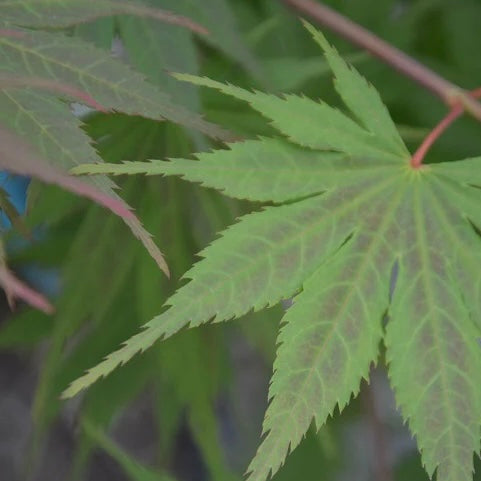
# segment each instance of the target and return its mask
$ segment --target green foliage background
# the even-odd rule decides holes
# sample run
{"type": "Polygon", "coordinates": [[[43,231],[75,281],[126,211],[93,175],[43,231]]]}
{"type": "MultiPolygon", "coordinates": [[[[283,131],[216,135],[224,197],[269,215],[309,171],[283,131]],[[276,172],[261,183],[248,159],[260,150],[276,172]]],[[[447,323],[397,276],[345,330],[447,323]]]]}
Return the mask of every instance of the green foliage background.
{"type": "MultiPolygon", "coordinates": [[[[256,204],[228,199],[213,191],[173,178],[131,177],[119,180],[120,194],[134,209],[165,255],[173,276],[168,280],[121,221],[95,205],[52,187],[32,184],[27,222],[30,227],[43,223],[48,228],[45,238],[31,246],[9,254],[8,264],[17,270],[30,263],[61,270],[62,288],[52,317],[24,307],[0,325],[0,348],[29,356],[42,350],[41,365],[32,404],[33,431],[30,452],[24,455],[34,473],[43,455],[44,443],[53,424],[65,407],[58,397],[68,384],[105,356],[159,312],[166,298],[178,287],[181,276],[195,262],[195,254],[215,238],[217,233],[240,215],[258,208],[256,204]]],[[[130,480],[190,479],[239,480],[258,444],[261,416],[266,404],[268,373],[274,357],[277,327],[284,308],[278,306],[233,322],[183,332],[131,361],[89,389],[75,408],[76,452],[71,461],[71,479],[86,479],[93,452],[100,448],[116,460],[130,480]],[[121,422],[123,412],[135,410],[139,399],[146,399],[155,419],[156,451],[142,467],[125,449],[113,443],[108,434],[121,422]],[[240,370],[232,353],[241,346],[245,362],[253,362],[265,375],[264,391],[247,397],[254,406],[246,417],[240,370]],[[201,479],[174,469],[180,430],[187,429],[205,468],[201,479]],[[236,434],[232,437],[226,436],[226,422],[236,434]],[[227,417],[219,406],[226,405],[227,417]]],[[[241,136],[269,135],[274,131],[267,121],[238,101],[173,79],[168,71],[199,74],[238,85],[274,93],[290,91],[338,105],[324,58],[295,15],[273,0],[202,0],[155,0],[150,5],[183,14],[205,26],[211,34],[204,39],[185,29],[143,17],[124,15],[102,18],[66,28],[68,37],[84,39],[109,52],[114,43],[122,58],[174,101],[241,136]]],[[[477,48],[481,43],[481,4],[475,0],[359,0],[325,2],[467,89],[479,86],[481,67],[477,48]]],[[[357,466],[356,453],[366,441],[376,447],[376,435],[381,430],[393,479],[426,479],[417,453],[410,448],[397,455],[396,446],[408,437],[397,417],[385,414],[381,428],[371,410],[394,412],[393,404],[384,400],[383,361],[374,376],[374,390],[365,389],[341,416],[335,416],[318,434],[310,433],[274,480],[339,480],[357,466]],[[363,422],[369,426],[353,444],[349,438],[363,422]],[[361,439],[372,432],[374,439],[361,439]]],[[[190,156],[194,152],[221,145],[191,128],[132,115],[95,113],[83,117],[83,129],[93,140],[100,156],[107,162],[190,156]]],[[[411,151],[415,148],[428,130],[444,115],[445,107],[434,97],[364,53],[326,32],[326,36],[351,63],[376,86],[411,151]]],[[[436,144],[426,161],[440,162],[479,154],[479,124],[464,117],[436,144]]],[[[382,479],[375,465],[378,454],[362,462],[368,479],[382,479]]],[[[0,122],[8,124],[12,116],[5,107],[0,113],[0,122]]],[[[80,153],[76,163],[91,160],[80,153]]]]}

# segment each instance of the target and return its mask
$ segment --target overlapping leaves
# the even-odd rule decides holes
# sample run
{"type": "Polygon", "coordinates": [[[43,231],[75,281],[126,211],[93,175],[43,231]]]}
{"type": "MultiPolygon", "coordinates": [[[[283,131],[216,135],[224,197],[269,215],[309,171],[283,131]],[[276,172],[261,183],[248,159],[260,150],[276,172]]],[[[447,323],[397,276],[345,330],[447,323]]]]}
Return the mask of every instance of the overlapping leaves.
{"type": "MultiPolygon", "coordinates": [[[[40,154],[53,164],[69,168],[81,162],[102,161],[90,144],[90,140],[80,129],[80,122],[71,114],[70,109],[63,99],[78,101],[99,110],[113,110],[146,117],[156,120],[170,120],[212,137],[224,137],[228,134],[222,129],[203,120],[201,116],[172,101],[168,94],[160,91],[109,53],[96,48],[88,42],[56,32],[46,32],[23,29],[16,26],[39,27],[65,27],[108,15],[127,14],[165,21],[205,33],[205,29],[183,17],[132,2],[114,2],[107,0],[86,6],[84,2],[73,0],[61,3],[56,0],[8,1],[0,1],[0,122],[24,137],[26,141],[38,149],[40,154]]],[[[124,220],[164,271],[169,271],[161,253],[135,215],[128,215],[124,220]]],[[[99,178],[94,183],[115,202],[123,202],[113,191],[114,184],[105,178],[99,178]]]]}
{"type": "Polygon", "coordinates": [[[184,276],[191,280],[167,301],[169,308],[146,324],[145,329],[71,385],[64,395],[70,397],[159,339],[169,337],[183,328],[224,321],[294,296],[294,303],[283,318],[264,427],[265,437],[248,470],[250,481],[263,481],[280,468],[289,452],[298,445],[312,422],[320,427],[337,407],[344,408],[377,358],[380,341],[385,340],[391,380],[403,413],[417,439],[427,473],[437,472],[438,481],[471,480],[474,452],[479,452],[481,389],[477,378],[481,369],[480,329],[481,325],[481,247],[478,232],[481,227],[479,158],[412,168],[409,155],[376,91],[340,58],[319,33],[309,29],[325,53],[336,78],[335,87],[355,119],[320,102],[297,96],[276,97],[190,76],[177,76],[246,101],[270,120],[283,138],[252,140],[232,145],[230,150],[199,154],[197,162],[178,158],[169,162],[131,163],[116,166],[102,165],[77,167],[77,173],[136,173],[176,175],[223,190],[226,195],[276,204],[242,218],[199,255],[204,258],[184,276]],[[388,325],[382,327],[388,313],[388,325]],[[394,292],[389,287],[396,281],[394,292]]]}

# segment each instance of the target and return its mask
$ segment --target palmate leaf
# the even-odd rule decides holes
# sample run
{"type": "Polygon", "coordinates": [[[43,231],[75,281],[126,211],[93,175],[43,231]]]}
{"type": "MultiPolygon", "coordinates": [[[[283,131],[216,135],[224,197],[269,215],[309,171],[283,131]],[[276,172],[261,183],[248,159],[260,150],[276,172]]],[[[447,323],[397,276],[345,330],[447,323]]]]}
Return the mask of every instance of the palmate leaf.
{"type": "Polygon", "coordinates": [[[264,427],[265,437],[248,470],[250,481],[263,481],[280,469],[288,453],[298,445],[313,420],[318,428],[338,406],[341,410],[357,392],[372,363],[376,361],[379,342],[385,337],[390,378],[403,413],[417,439],[426,470],[440,481],[468,481],[472,477],[473,453],[479,452],[481,388],[477,378],[481,368],[481,271],[479,159],[411,167],[410,157],[376,91],[339,57],[318,32],[314,32],[336,77],[335,88],[360,124],[331,107],[302,97],[288,96],[282,98],[244,90],[205,79],[189,77],[195,83],[209,86],[248,102],[270,120],[287,139],[262,139],[236,144],[228,150],[198,155],[198,161],[179,159],[112,166],[89,165],[80,167],[77,172],[173,174],[223,190],[229,196],[277,203],[242,218],[200,254],[204,258],[184,276],[191,280],[167,301],[168,309],[145,325],[145,329],[70,386],[64,395],[70,397],[150,345],[157,339],[168,337],[184,327],[226,320],[294,296],[294,303],[284,316],[264,427]],[[388,313],[386,333],[381,323],[388,313]],[[396,278],[394,293],[389,290],[396,278]]]}

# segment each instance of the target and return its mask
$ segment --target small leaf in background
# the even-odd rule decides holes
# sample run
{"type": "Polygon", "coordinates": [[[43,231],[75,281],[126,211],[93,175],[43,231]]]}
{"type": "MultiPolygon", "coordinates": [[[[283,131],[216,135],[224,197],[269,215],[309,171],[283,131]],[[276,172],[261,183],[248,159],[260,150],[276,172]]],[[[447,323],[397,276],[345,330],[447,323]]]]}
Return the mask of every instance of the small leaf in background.
{"type": "MultiPolygon", "coordinates": [[[[179,71],[195,74],[199,72],[200,63],[194,36],[187,30],[168,25],[159,28],[159,24],[153,20],[137,18],[130,16],[122,16],[117,19],[118,31],[124,48],[127,61],[152,83],[159,86],[163,91],[169,94],[174,102],[185,107],[194,112],[201,112],[201,103],[198,89],[194,86],[176,81],[168,72],[179,71]]],[[[197,148],[205,148],[205,142],[196,130],[189,129],[191,137],[195,141],[197,148]]]]}
{"type": "MultiPolygon", "coordinates": [[[[190,0],[169,0],[172,9],[185,15],[196,19],[209,30],[209,35],[202,37],[203,40],[225,53],[229,57],[234,59],[255,77],[263,81],[264,77],[262,69],[262,66],[252,52],[241,32],[236,18],[228,1],[224,0],[205,0],[198,2],[193,2],[190,0]]],[[[166,3],[162,0],[155,0],[156,4],[160,6],[166,3]]]]}
{"type": "Polygon", "coordinates": [[[119,464],[132,481],[173,481],[173,478],[164,474],[158,473],[142,465],[131,457],[111,440],[106,435],[91,424],[85,421],[81,426],[88,436],[103,450],[119,463],[119,464]]]}
{"type": "Polygon", "coordinates": [[[199,60],[195,40],[191,32],[168,25],[159,28],[158,23],[152,20],[129,17],[119,17],[118,22],[119,34],[125,48],[127,59],[132,66],[144,75],[151,82],[170,94],[175,102],[196,112],[200,111],[200,101],[197,87],[180,83],[171,77],[167,72],[180,71],[195,74],[199,72],[199,60]]]}

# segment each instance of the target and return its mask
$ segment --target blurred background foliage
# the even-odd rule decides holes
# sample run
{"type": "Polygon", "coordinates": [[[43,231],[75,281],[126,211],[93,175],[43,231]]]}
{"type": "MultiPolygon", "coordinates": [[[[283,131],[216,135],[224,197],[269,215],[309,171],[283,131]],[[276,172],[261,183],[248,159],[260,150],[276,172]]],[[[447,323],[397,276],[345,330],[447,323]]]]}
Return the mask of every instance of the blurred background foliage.
{"type": "MultiPolygon", "coordinates": [[[[120,178],[121,194],[134,208],[165,254],[173,275],[168,281],[123,223],[106,211],[58,189],[30,183],[25,224],[42,232],[34,243],[19,240],[16,228],[3,233],[12,269],[55,299],[56,311],[54,317],[20,306],[10,314],[4,300],[0,327],[0,479],[178,481],[239,481],[259,442],[278,324],[285,306],[278,306],[228,323],[185,331],[139,356],[68,404],[59,401],[60,392],[87,368],[95,364],[161,310],[165,298],[182,283],[181,276],[196,260],[195,254],[241,214],[260,206],[229,200],[218,193],[174,178],[120,178]]],[[[188,72],[271,92],[294,92],[336,103],[327,65],[295,15],[276,0],[150,0],[152,5],[188,16],[209,29],[210,35],[203,39],[182,28],[127,16],[102,19],[68,30],[123,59],[182,104],[244,137],[268,134],[272,130],[263,118],[236,100],[174,80],[169,71],[188,72]]],[[[280,481],[295,480],[426,480],[414,442],[398,415],[381,360],[368,385],[342,414],[337,413],[317,434],[313,429],[274,479],[280,481]]],[[[462,86],[475,89],[481,82],[481,2],[477,0],[332,0],[324,2],[462,86]]],[[[219,147],[196,132],[130,115],[82,113],[85,128],[105,162],[191,156],[192,152],[219,147]]],[[[378,88],[410,149],[414,149],[445,112],[445,107],[433,96],[367,54],[325,31],[340,52],[378,88]]],[[[438,141],[426,160],[430,163],[479,154],[479,124],[463,117],[438,141]]]]}

